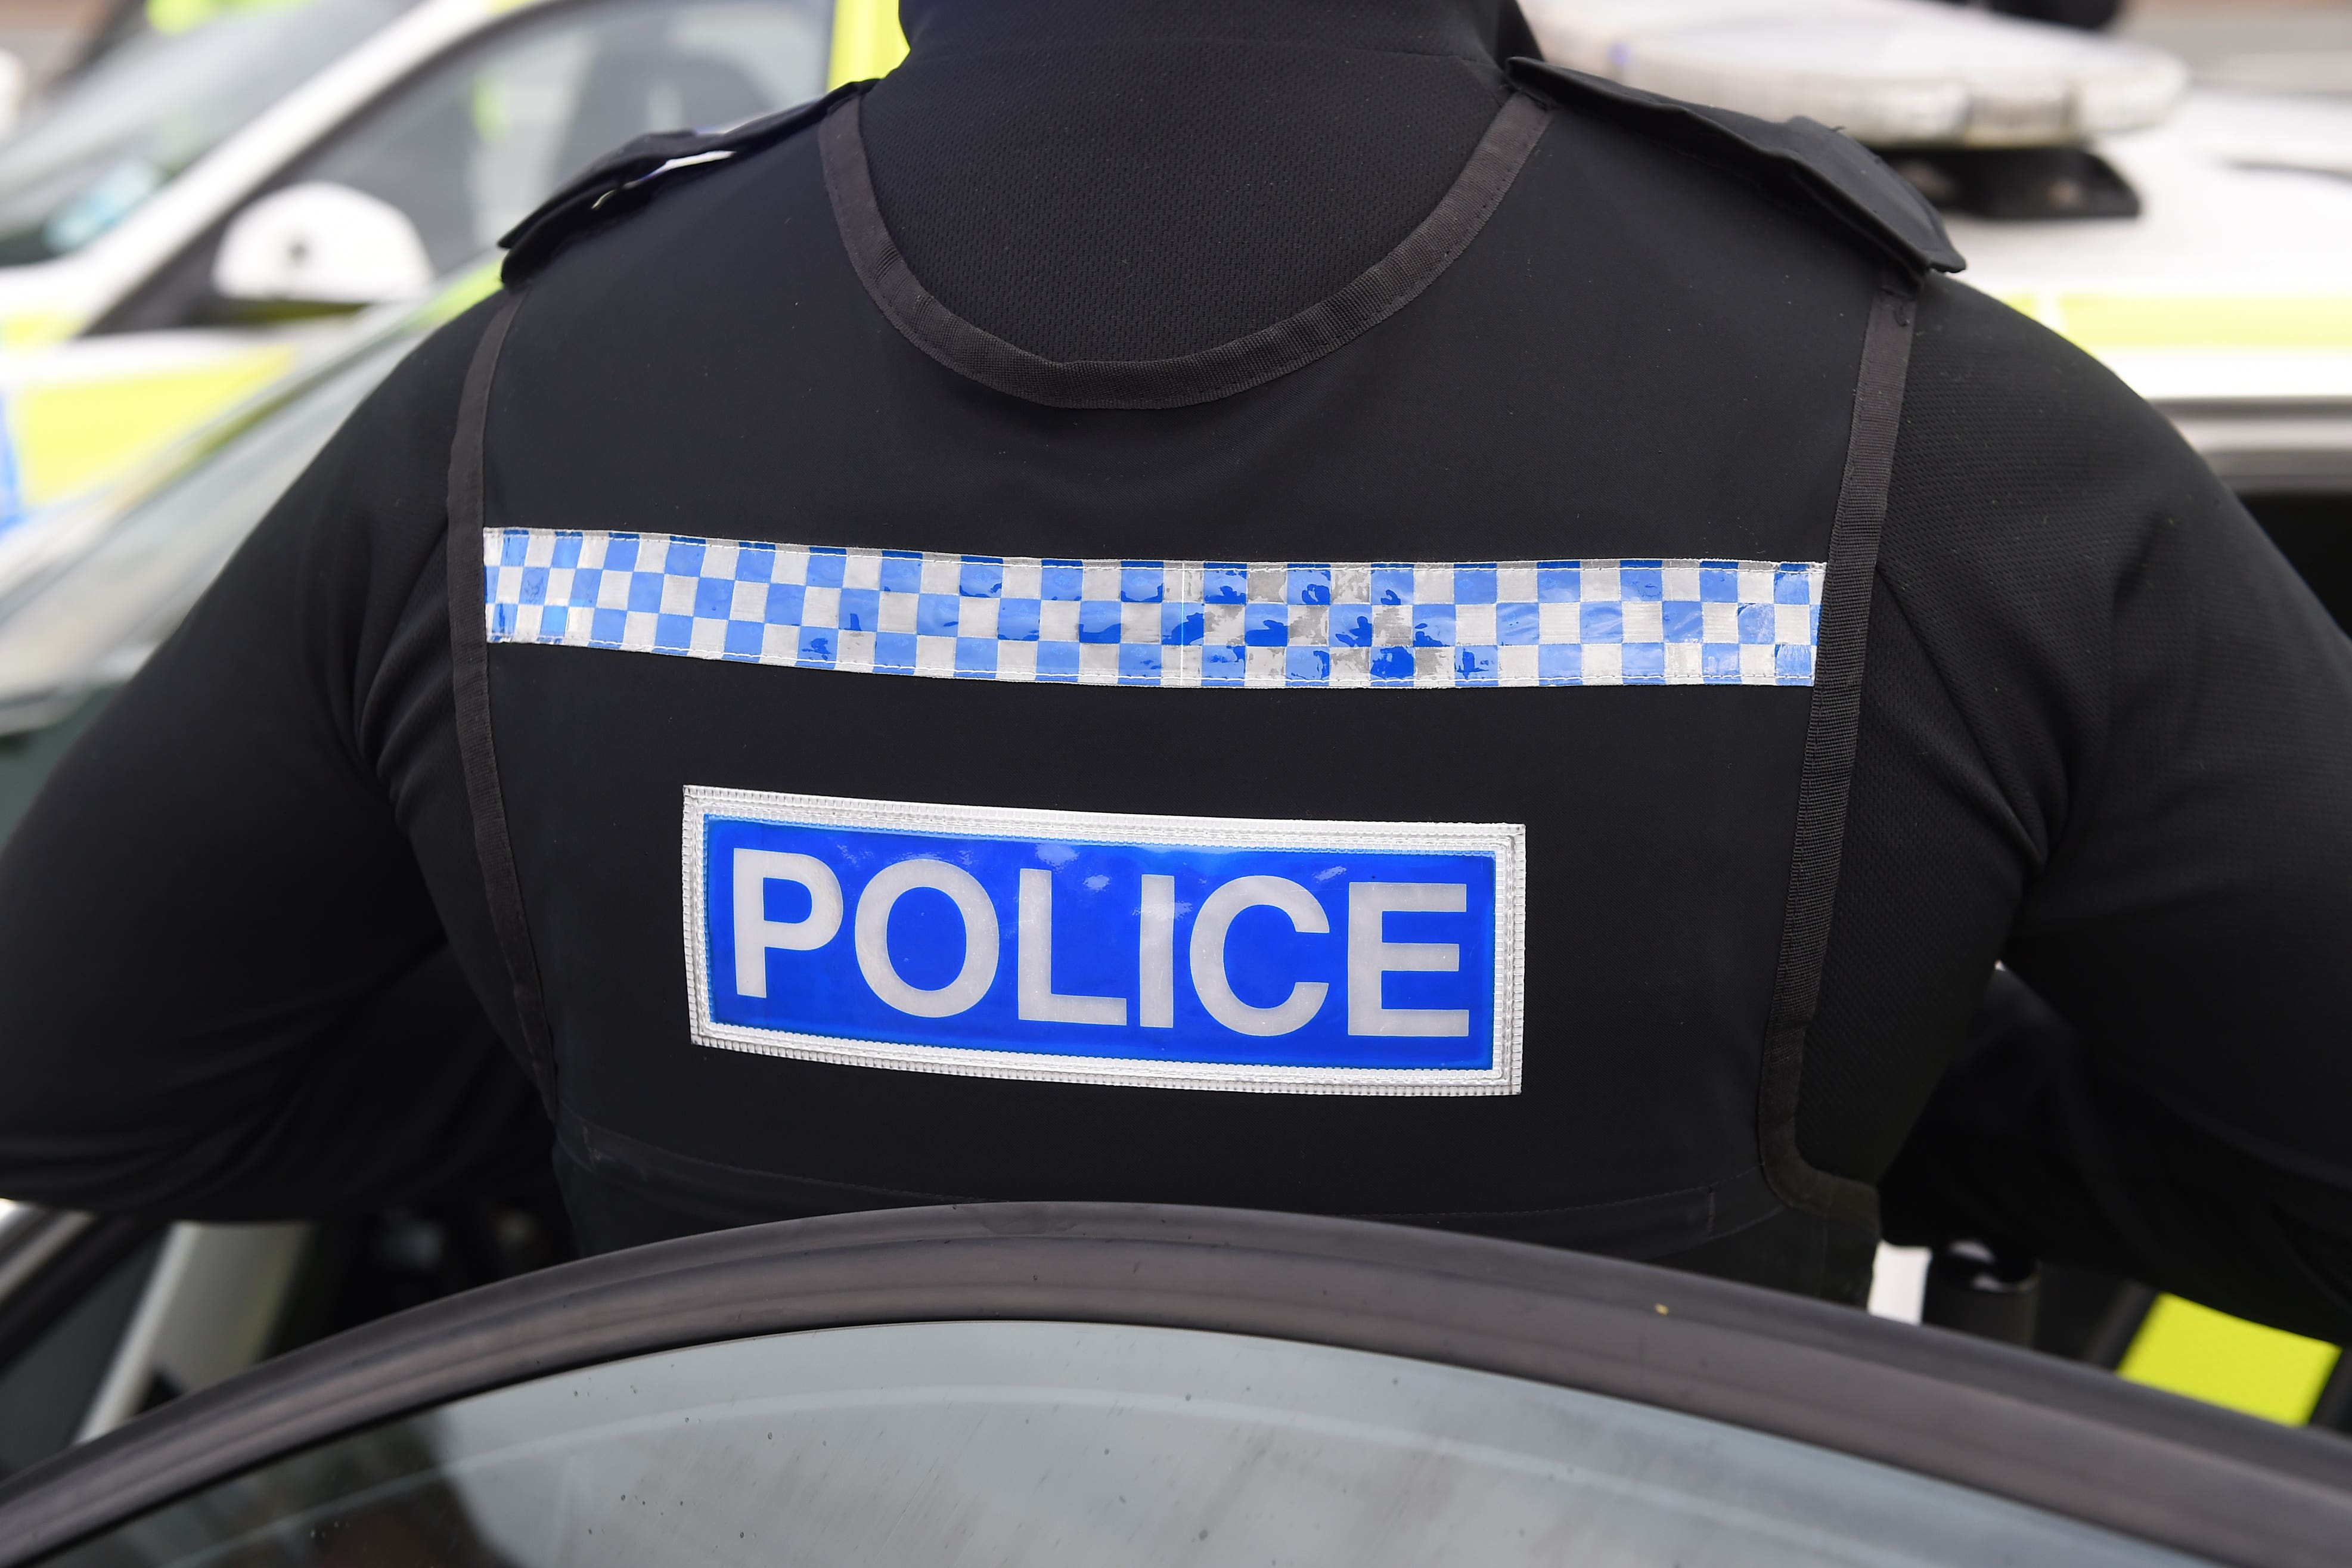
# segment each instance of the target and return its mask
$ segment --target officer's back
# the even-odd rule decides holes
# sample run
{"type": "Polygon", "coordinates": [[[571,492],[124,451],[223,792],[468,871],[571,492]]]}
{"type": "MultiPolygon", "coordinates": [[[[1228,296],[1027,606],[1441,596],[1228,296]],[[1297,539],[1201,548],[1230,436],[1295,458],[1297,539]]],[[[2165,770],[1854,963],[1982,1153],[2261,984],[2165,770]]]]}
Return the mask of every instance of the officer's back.
{"type": "MultiPolygon", "coordinates": [[[[2183,941],[2165,889],[2132,891],[2124,844],[2179,808],[2107,753],[2168,752],[2132,706],[2179,683],[2231,678],[2182,630],[2182,609],[2225,601],[2230,628],[2302,668],[2269,680],[2269,716],[2189,722],[2188,742],[2242,755],[2250,744],[2295,781],[2247,780],[2196,852],[2238,867],[2250,911],[2309,899],[2307,866],[2276,852],[2291,835],[2346,862],[2342,828],[2309,821],[2310,782],[2343,777],[2342,639],[2155,419],[2085,363],[1934,276],[1954,264],[1931,213],[1888,172],[1818,128],[1771,127],[1500,62],[1521,32],[1493,3],[906,5],[913,53],[890,78],[805,112],[614,160],[520,230],[500,299],[457,325],[405,368],[289,502],[155,669],[148,693],[199,686],[223,648],[308,667],[318,750],[369,782],[303,807],[429,906],[312,941],[306,982],[348,1016],[385,987],[423,986],[392,955],[451,948],[557,1128],[559,1172],[592,1244],[845,1207],[983,1197],[1097,1197],[1376,1215],[1663,1259],[1849,1295],[1867,1274],[1873,1186],[1961,1035],[1994,958],[2042,971],[2158,1092],[2190,1058],[2198,1009],[2229,1005],[2184,974],[2174,1023],[2118,983],[2183,941]],[[1959,485],[1979,444],[2058,417],[2106,447],[2009,482],[2021,496],[1959,485]],[[298,650],[259,656],[226,629],[296,621],[298,650]],[[2074,497],[2057,537],[2019,539],[2014,519],[2074,497]],[[2080,666],[2131,648],[2122,691],[2080,666]]],[[[2340,982],[2290,949],[2248,957],[2222,984],[2309,1024],[2340,982]]],[[[2319,1134],[2307,1108],[2198,1087],[2201,1110],[2289,1142],[2319,1134]]],[[[2274,1318],[2325,1312],[2300,1285],[2220,1268],[2274,1318]]],[[[266,1206],[267,1180],[205,1170],[224,1202],[266,1206]]],[[[2341,1113],[2336,1071],[2278,1048],[2341,1113]]],[[[2107,1246],[2111,1216],[2032,1244],[2107,1246]]],[[[321,868],[284,872],[279,891],[324,893],[321,868]]],[[[2347,905],[2322,894],[2318,927],[2341,935],[2347,905]]],[[[325,1053],[328,1018],[285,1046],[325,1053]]]]}

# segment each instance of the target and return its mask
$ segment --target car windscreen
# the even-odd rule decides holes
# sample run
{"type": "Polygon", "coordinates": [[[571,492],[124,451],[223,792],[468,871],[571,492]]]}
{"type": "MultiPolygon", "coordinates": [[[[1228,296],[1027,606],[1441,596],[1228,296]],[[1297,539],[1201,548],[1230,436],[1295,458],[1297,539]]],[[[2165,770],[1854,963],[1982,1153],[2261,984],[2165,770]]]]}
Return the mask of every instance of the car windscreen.
{"type": "Polygon", "coordinates": [[[204,1490],[47,1560],[56,1568],[215,1563],[263,1568],[345,1561],[391,1568],[445,1563],[633,1568],[669,1564],[1243,1564],[1562,1563],[1743,1568],[2057,1563],[2085,1568],[2186,1564],[2193,1560],[1948,1482],[1694,1416],[1497,1374],[1328,1345],[1178,1328],[1003,1321],[886,1324],[766,1335],[611,1362],[463,1398],[273,1463],[204,1490]]]}
{"type": "Polygon", "coordinates": [[[73,253],[113,227],[188,166],[290,91],[405,10],[410,0],[147,0],[143,23],[99,58],[0,147],[0,266],[24,265],[73,253]]]}

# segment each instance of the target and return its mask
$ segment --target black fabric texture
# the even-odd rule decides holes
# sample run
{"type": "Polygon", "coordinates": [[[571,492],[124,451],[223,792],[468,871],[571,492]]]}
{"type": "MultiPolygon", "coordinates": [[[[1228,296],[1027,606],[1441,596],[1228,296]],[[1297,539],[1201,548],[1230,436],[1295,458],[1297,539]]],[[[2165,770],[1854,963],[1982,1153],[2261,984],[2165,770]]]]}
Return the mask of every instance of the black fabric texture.
{"type": "MultiPolygon", "coordinates": [[[[1755,1163],[1755,1064],[1771,987],[1808,696],[1797,688],[1404,693],[1150,690],[894,679],[499,644],[490,653],[502,771],[562,1057],[566,1145],[600,1181],[625,1176],[717,1219],[807,1206],[813,1190],[864,1202],[1068,1193],[1389,1214],[1654,1252],[1757,1219],[1724,1196],[1755,1163]],[[836,1067],[694,1045],[675,962],[677,793],[683,783],[1077,810],[1529,823],[1532,927],[1580,935],[1578,962],[1534,966],[1527,1092],[1517,1096],[1199,1095],[836,1067]],[[1667,810],[1681,831],[1591,840],[1580,824],[1667,810]],[[1596,925],[1587,885],[1627,889],[1596,925]]],[[[579,243],[530,285],[490,402],[489,522],[616,528],[1049,557],[1398,559],[1426,556],[1433,517],[1465,559],[1618,554],[1821,559],[1844,471],[1861,339],[1880,267],[1840,226],[1794,222],[1769,192],[1612,125],[1559,117],[1477,239],[1407,309],[1322,359],[1243,394],[1162,413],[1055,410],[992,393],[934,362],[871,309],[826,217],[817,138],[798,138],[665,197],[641,218],[579,243]],[[1660,441],[1662,417],[1689,418],[1704,440],[1660,441]],[[1578,290],[1643,302],[1640,309],[1584,309],[1578,290]]]]}
{"type": "Polygon", "coordinates": [[[450,706],[442,509],[459,378],[485,313],[478,310],[419,349],[331,444],[170,639],[63,760],[0,858],[0,1051],[10,1085],[0,1103],[0,1190],[18,1199],[147,1215],[225,1221],[347,1213],[505,1179],[518,1162],[543,1161],[550,1134],[528,1082],[500,1041],[513,1030],[471,846],[450,706]]]}
{"type": "Polygon", "coordinates": [[[1496,0],[1454,5],[1308,0],[1252,7],[1220,0],[1159,0],[1139,6],[1104,6],[1087,0],[1006,0],[982,7],[945,0],[910,0],[901,7],[913,53],[865,98],[864,126],[880,210],[910,268],[951,311],[1045,360],[1152,360],[1196,352],[1264,327],[1339,291],[1402,241],[1444,197],[1509,92],[1494,49],[1502,24],[1496,0]],[[1051,104],[1045,112],[1005,112],[1012,104],[1051,104]]]}
{"type": "Polygon", "coordinates": [[[2232,1313],[2341,1343],[2352,1307],[2352,1197],[2342,1182],[2313,1178],[2279,1161],[2253,1155],[2136,1082],[2120,1053],[2092,1051],[2078,1030],[2011,970],[1995,972],[1967,1043],[1885,1180],[1888,1238],[1926,1244],[1957,1235],[1986,1238],[2023,1256],[2061,1257],[2131,1277],[2148,1275],[2152,1259],[2165,1288],[2232,1313]]]}
{"type": "Polygon", "coordinates": [[[1027,401],[1069,408],[1172,408],[1227,397],[1290,373],[1370,329],[1411,302],[1474,241],[1549,126],[1550,115],[1541,99],[1515,93],[1505,103],[1448,190],[1410,234],[1338,292],[1276,322],[1194,353],[1165,359],[1055,361],[1034,354],[970,323],[946,308],[908,267],[877,204],[860,126],[862,103],[852,98],[828,113],[818,134],[831,209],[857,276],[874,304],[910,342],[962,376],[1027,401]]]}
{"type": "Polygon", "coordinates": [[[1915,352],[1872,625],[1869,685],[1854,779],[1856,800],[1949,801],[1948,810],[1880,810],[1851,820],[1824,1001],[1803,1086],[1805,1150],[1824,1167],[1874,1176],[1893,1159],[1908,1117],[1871,1129],[1863,1103],[1920,1103],[1959,1036],[1927,1050],[1919,1024],[1978,996],[1992,960],[2002,957],[2151,1092],[2253,1155],[2352,1187],[2341,1130],[2352,1084],[2343,1019],[2352,1016],[2352,969],[2339,962],[2352,867],[2341,806],[2352,786],[2352,645],[2239,505],[2165,423],[2101,366],[1965,287],[1930,289],[1915,352]],[[1843,938],[1863,922],[1886,924],[1868,957],[1843,938]],[[1953,917],[1969,909],[2006,912],[1964,929],[1953,917]]]}
{"type": "MultiPolygon", "coordinates": [[[[1823,1171],[1883,1185],[1889,1231],[1902,1239],[1989,1234],[2053,1260],[2087,1261],[2323,1338],[2352,1340],[2352,1176],[2343,1157],[2352,1001],[2352,648],[2233,501],[2165,423],[2084,355],[1961,284],[1926,287],[1881,552],[1840,891],[1798,1109],[1799,1146],[1823,1171]],[[2002,955],[2065,1025],[1971,1024],[2002,955]]],[[[442,497],[460,385],[485,310],[448,326],[393,375],[258,530],[183,628],[76,747],[0,862],[0,1194],[102,1209],[234,1219],[335,1212],[470,1180],[547,1146],[480,887],[450,706],[442,497]]],[[[851,408],[778,350],[814,329],[772,290],[720,348],[684,349],[670,300],[572,324],[547,350],[736,382],[739,397],[632,434],[723,465],[761,453],[782,423],[890,417],[883,403],[851,408]]],[[[1338,204],[1292,238],[1329,248],[1244,312],[1213,290],[1153,294],[1149,330],[1117,318],[1145,294],[1097,293],[1098,333],[1013,253],[960,262],[943,228],[926,279],[969,267],[960,310],[1036,350],[1067,315],[1066,352],[1178,353],[1248,329],[1393,245],[1397,233],[1338,204]]],[[[1180,146],[1195,102],[1278,5],[1085,7],[1192,27],[1196,47],[1129,81],[1130,132],[1180,146]]],[[[676,251],[749,168],[708,175],[585,244],[651,257],[676,251]]],[[[1498,322],[1461,350],[1464,367],[1536,358],[1565,386],[1620,361],[1498,322]]],[[[1011,68],[963,101],[1049,124],[1101,76],[1011,68]]],[[[1618,457],[1673,476],[1676,435],[1602,407],[1618,457]]],[[[745,531],[739,517],[679,518],[651,478],[611,501],[645,526],[745,531]]],[[[825,464],[795,491],[866,529],[856,464],[825,464]]],[[[1391,111],[1452,171],[1494,110],[1427,124],[1391,111]]],[[[1066,413],[1045,413],[1012,464],[1025,475],[1069,467],[1066,413]]],[[[930,149],[938,187],[985,180],[1008,144],[973,137],[967,163],[930,149]]],[[[1545,440],[1556,406],[1535,402],[1497,422],[1493,445],[1545,440]]],[[[680,1220],[615,1203],[607,1239],[643,1239],[680,1220]]],[[[1039,257],[1081,244],[1094,215],[1020,234],[1039,257]]],[[[1727,390],[1717,421],[1773,403],[1769,379],[1727,390]]],[[[1757,1254],[1810,1248],[1770,1222],[1740,1234],[1757,1254]]],[[[1298,131],[1337,169],[1366,141],[1298,131]]],[[[1079,204],[1123,181],[1101,163],[1066,198],[1079,204]]],[[[1165,243],[1198,258],[1215,236],[1169,228],[1165,243]]],[[[1636,225],[1612,243],[1668,246],[1671,235],[1636,225]]],[[[592,413],[603,388],[583,373],[570,395],[592,413]]],[[[1579,486],[1561,475],[1549,504],[1574,512],[1579,486]]],[[[1725,1265],[1748,1278],[1786,1268],[1750,1258],[1725,1265]]],[[[1636,817],[1598,829],[1617,837],[1658,830],[1636,817]]],[[[1432,406],[1474,383],[1433,378],[1432,406]]],[[[1713,329],[1703,299],[1677,329],[1713,329]]]]}

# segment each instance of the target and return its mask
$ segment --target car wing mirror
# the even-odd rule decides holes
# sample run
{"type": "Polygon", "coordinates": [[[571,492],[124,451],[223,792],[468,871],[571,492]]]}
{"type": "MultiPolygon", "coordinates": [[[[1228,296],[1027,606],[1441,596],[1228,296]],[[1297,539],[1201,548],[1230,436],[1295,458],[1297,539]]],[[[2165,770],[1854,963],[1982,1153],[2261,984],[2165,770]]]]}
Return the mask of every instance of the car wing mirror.
{"type": "Polygon", "coordinates": [[[229,223],[216,255],[211,277],[215,293],[252,315],[300,315],[422,297],[431,287],[435,271],[416,225],[395,205],[366,193],[331,182],[310,182],[279,189],[250,204],[229,223]]]}

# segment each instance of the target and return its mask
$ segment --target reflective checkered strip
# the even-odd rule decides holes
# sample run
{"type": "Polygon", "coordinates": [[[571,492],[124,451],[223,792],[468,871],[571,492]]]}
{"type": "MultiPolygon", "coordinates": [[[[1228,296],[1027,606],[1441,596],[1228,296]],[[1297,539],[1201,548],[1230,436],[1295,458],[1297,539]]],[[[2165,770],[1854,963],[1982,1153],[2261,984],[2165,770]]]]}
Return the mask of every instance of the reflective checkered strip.
{"type": "Polygon", "coordinates": [[[1811,684],[1823,571],[1822,563],[1631,559],[1472,563],[1268,563],[1033,559],[725,541],[653,534],[508,529],[485,531],[486,619],[490,642],[594,647],[836,671],[995,680],[1171,686],[1416,688],[1558,685],[1811,684]]]}

